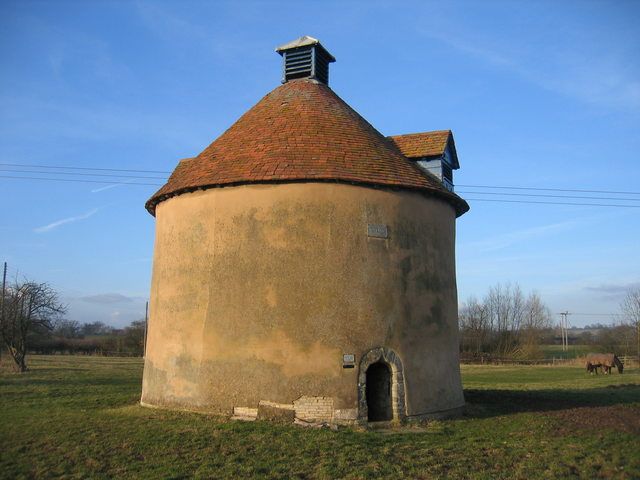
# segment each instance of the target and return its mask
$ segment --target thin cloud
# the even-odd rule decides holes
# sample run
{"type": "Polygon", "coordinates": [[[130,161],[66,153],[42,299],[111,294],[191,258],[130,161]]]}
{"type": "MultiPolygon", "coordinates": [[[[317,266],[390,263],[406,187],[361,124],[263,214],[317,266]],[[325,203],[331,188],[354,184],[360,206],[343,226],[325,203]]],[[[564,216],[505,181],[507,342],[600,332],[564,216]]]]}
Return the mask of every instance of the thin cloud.
{"type": "Polygon", "coordinates": [[[180,16],[177,12],[163,6],[158,2],[137,2],[137,8],[138,14],[144,25],[162,39],[175,47],[202,48],[213,55],[218,62],[238,62],[240,57],[246,61],[247,56],[259,50],[263,45],[256,41],[248,40],[246,36],[239,34],[223,37],[216,34],[216,26],[211,24],[211,19],[207,20],[206,24],[190,21],[180,16]]]}
{"type": "Polygon", "coordinates": [[[99,304],[103,304],[107,305],[109,304],[128,303],[133,302],[135,297],[130,297],[117,293],[106,293],[104,294],[99,294],[80,297],[80,301],[81,300],[88,303],[99,304]]]}
{"type": "Polygon", "coordinates": [[[117,184],[113,184],[98,188],[90,190],[91,193],[96,193],[100,192],[119,186],[123,185],[123,183],[115,183],[117,184]]]}
{"type": "Polygon", "coordinates": [[[467,244],[465,247],[479,250],[485,252],[495,251],[503,249],[520,242],[525,242],[535,238],[539,238],[561,232],[564,232],[577,226],[583,222],[572,220],[571,221],[549,224],[527,229],[519,230],[488,238],[484,240],[467,244]]]}
{"type": "Polygon", "coordinates": [[[59,220],[43,226],[35,228],[34,231],[36,233],[45,233],[55,229],[63,225],[80,221],[90,218],[98,212],[98,209],[94,209],[84,214],[59,220]]]}
{"type": "Polygon", "coordinates": [[[588,286],[584,288],[584,290],[601,294],[603,298],[613,299],[622,298],[626,295],[626,293],[632,289],[640,288],[640,282],[632,282],[625,284],[603,284],[596,286],[588,286]]]}
{"type": "Polygon", "coordinates": [[[492,64],[506,67],[515,68],[516,66],[513,60],[498,52],[488,48],[479,46],[480,44],[463,41],[460,37],[434,31],[425,30],[420,32],[433,39],[441,42],[459,51],[481,59],[492,64]]]}
{"type": "Polygon", "coordinates": [[[111,189],[122,185],[125,185],[132,182],[131,180],[127,181],[124,181],[116,183],[90,190],[91,193],[96,193],[111,189]]]}
{"type": "Polygon", "coordinates": [[[577,51],[569,47],[555,51],[551,54],[544,54],[538,49],[522,47],[515,53],[513,45],[489,46],[480,39],[466,36],[457,29],[455,35],[446,32],[424,29],[421,33],[462,53],[479,59],[487,63],[511,72],[544,89],[579,99],[585,102],[611,108],[640,109],[640,83],[631,72],[628,65],[619,61],[616,55],[597,55],[589,49],[585,52],[577,51]]]}

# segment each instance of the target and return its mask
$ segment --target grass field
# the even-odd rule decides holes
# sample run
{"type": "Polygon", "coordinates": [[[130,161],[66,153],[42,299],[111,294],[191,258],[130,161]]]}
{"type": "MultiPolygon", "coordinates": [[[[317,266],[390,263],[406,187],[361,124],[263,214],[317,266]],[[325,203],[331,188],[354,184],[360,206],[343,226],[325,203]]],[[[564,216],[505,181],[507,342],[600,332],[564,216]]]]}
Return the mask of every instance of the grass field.
{"type": "Polygon", "coordinates": [[[306,429],[294,426],[224,421],[215,417],[142,408],[139,404],[142,364],[140,359],[85,357],[34,357],[30,358],[31,371],[24,374],[0,373],[0,477],[9,479],[28,478],[346,478],[463,478],[467,479],[594,478],[640,478],[640,372],[636,369],[609,376],[589,376],[579,367],[462,366],[467,408],[464,418],[384,431],[306,429]]]}
{"type": "Polygon", "coordinates": [[[578,345],[570,344],[565,352],[562,348],[562,345],[541,345],[540,349],[544,358],[549,359],[549,358],[564,359],[573,359],[583,357],[592,352],[595,353],[606,353],[610,351],[616,351],[619,357],[623,351],[622,347],[619,349],[608,349],[594,345],[586,345],[576,344],[578,345]]]}
{"type": "Polygon", "coordinates": [[[584,356],[591,352],[599,352],[600,350],[597,346],[589,345],[570,345],[566,351],[562,350],[562,345],[542,345],[541,350],[544,358],[558,358],[569,359],[584,356]]]}

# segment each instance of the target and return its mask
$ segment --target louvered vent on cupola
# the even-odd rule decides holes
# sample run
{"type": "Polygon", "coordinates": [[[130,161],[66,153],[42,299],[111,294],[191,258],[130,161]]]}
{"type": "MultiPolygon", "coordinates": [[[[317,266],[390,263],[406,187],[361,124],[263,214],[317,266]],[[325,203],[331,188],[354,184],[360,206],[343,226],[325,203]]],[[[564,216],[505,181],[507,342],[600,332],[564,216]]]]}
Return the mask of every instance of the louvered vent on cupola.
{"type": "Polygon", "coordinates": [[[308,36],[304,36],[280,46],[276,50],[283,58],[283,78],[282,83],[299,78],[308,78],[315,79],[323,83],[328,85],[328,77],[329,63],[335,62],[335,58],[323,47],[317,39],[308,36]]]}

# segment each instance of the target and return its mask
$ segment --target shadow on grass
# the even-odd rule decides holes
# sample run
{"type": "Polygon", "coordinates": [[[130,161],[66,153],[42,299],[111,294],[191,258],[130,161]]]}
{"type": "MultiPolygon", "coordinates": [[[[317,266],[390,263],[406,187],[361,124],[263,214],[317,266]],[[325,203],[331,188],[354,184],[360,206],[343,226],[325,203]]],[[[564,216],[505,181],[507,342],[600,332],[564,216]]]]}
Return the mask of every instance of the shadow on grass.
{"type": "Polygon", "coordinates": [[[588,407],[596,407],[640,403],[640,385],[634,384],[624,384],[597,388],[576,390],[564,389],[518,390],[478,390],[470,389],[464,391],[466,404],[464,417],[479,418],[484,418],[515,413],[530,412],[543,412],[588,407]]]}
{"type": "Polygon", "coordinates": [[[36,387],[62,387],[66,388],[112,386],[141,386],[141,379],[122,377],[87,377],[71,379],[67,377],[61,378],[36,378],[25,376],[17,376],[0,379],[0,385],[10,386],[13,385],[20,385],[36,387]]]}

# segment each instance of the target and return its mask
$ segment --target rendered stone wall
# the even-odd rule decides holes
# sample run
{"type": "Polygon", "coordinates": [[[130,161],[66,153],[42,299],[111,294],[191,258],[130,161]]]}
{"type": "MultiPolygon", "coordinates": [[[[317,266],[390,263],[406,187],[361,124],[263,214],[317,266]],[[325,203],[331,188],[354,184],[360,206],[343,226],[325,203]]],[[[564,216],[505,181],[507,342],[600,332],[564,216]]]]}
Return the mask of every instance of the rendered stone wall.
{"type": "Polygon", "coordinates": [[[261,401],[291,405],[303,396],[331,398],[335,419],[353,420],[359,409],[359,368],[345,369],[342,364],[343,354],[356,354],[356,366],[367,352],[383,347],[401,359],[403,374],[401,393],[406,416],[416,416],[458,408],[464,404],[458,364],[457,313],[454,248],[455,234],[455,210],[444,201],[413,192],[387,190],[328,183],[297,183],[216,188],[176,196],[160,203],[156,211],[156,231],[147,350],[143,381],[142,404],[232,414],[234,407],[257,409],[261,401]],[[389,239],[368,237],[369,225],[387,225],[389,239]]]}

